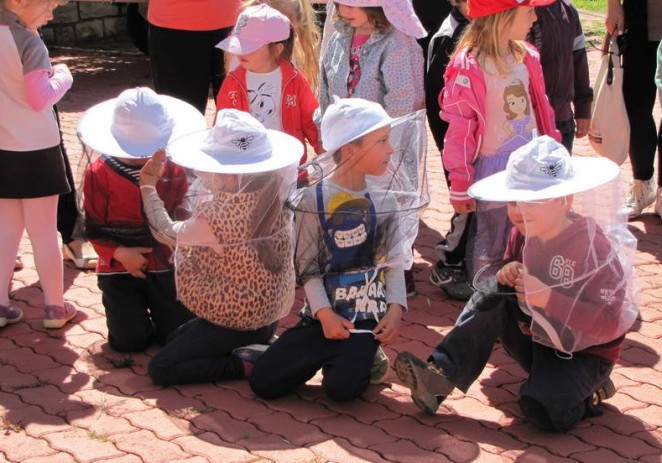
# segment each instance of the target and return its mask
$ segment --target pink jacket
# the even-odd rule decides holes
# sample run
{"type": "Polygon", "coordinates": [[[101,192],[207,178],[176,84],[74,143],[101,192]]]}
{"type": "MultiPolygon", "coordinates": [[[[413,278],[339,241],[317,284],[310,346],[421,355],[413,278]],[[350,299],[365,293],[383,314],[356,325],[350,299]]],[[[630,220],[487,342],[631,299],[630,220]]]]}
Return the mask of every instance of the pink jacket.
{"type": "MultiPolygon", "coordinates": [[[[476,59],[466,48],[458,53],[449,64],[444,75],[446,85],[439,97],[441,110],[439,116],[450,124],[445,137],[442,157],[445,170],[449,171],[450,185],[450,204],[466,204],[472,201],[466,192],[474,180],[474,162],[479,152],[483,134],[485,130],[485,111],[486,89],[485,76],[476,59]]],[[[561,136],[555,125],[555,113],[547,98],[542,70],[537,49],[529,44],[525,44],[528,52],[523,60],[529,75],[530,85],[529,90],[536,119],[539,135],[547,134],[560,142],[561,136]]]]}
{"type": "MultiPolygon", "coordinates": [[[[281,112],[283,131],[288,134],[300,140],[305,145],[306,139],[318,154],[323,151],[317,127],[313,120],[313,112],[318,108],[319,104],[304,76],[288,61],[283,59],[279,65],[282,73],[281,100],[281,112]]],[[[243,111],[250,112],[250,107],[246,85],[246,71],[243,67],[239,66],[226,77],[216,98],[217,111],[224,108],[235,108],[243,111]]],[[[300,163],[305,163],[307,157],[305,151],[300,163]]],[[[300,171],[300,176],[305,175],[305,171],[300,171]]]]}

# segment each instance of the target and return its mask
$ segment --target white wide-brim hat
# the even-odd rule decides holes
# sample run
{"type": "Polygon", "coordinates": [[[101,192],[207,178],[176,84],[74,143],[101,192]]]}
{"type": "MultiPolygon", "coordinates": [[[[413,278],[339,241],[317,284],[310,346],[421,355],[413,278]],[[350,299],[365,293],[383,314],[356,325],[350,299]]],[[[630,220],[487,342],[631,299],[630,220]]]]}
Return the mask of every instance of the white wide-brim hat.
{"type": "Polygon", "coordinates": [[[326,153],[333,153],[345,145],[383,127],[389,126],[398,120],[390,117],[380,104],[360,98],[340,98],[334,95],[332,104],[328,106],[322,118],[321,125],[321,137],[323,147],[326,153]]]}
{"type": "Polygon", "coordinates": [[[303,155],[304,147],[301,141],[283,132],[267,129],[249,113],[233,109],[223,109],[218,112],[215,125],[210,129],[189,134],[174,140],[166,147],[167,154],[174,163],[198,171],[213,173],[240,174],[269,172],[297,164],[303,155]]]}
{"type": "Polygon", "coordinates": [[[608,182],[618,176],[620,171],[618,165],[606,158],[600,157],[571,157],[563,145],[547,135],[536,138],[511,153],[505,170],[478,181],[469,188],[468,194],[478,200],[504,202],[527,202],[558,198],[590,190],[608,182]]]}
{"type": "Polygon", "coordinates": [[[78,136],[85,145],[96,151],[112,157],[133,159],[148,157],[166,146],[168,142],[185,134],[202,130],[207,126],[204,116],[192,105],[173,97],[156,94],[153,90],[144,87],[124,91],[117,97],[98,104],[87,110],[80,120],[77,127],[78,136]]]}

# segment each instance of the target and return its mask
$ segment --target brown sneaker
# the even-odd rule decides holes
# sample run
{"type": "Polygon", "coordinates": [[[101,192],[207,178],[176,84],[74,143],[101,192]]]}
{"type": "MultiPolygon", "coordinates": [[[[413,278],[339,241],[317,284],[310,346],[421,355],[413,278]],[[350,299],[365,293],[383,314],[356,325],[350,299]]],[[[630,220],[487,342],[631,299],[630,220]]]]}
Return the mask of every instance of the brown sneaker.
{"type": "Polygon", "coordinates": [[[394,368],[399,378],[411,391],[411,397],[417,407],[429,415],[434,415],[442,401],[452,392],[455,387],[444,374],[442,370],[433,363],[425,362],[421,360],[409,352],[402,352],[396,357],[394,368]]]}
{"type": "Polygon", "coordinates": [[[65,324],[76,316],[77,310],[69,303],[65,301],[64,306],[47,305],[45,308],[46,315],[43,321],[44,327],[48,329],[55,329],[62,328],[65,324]]]}

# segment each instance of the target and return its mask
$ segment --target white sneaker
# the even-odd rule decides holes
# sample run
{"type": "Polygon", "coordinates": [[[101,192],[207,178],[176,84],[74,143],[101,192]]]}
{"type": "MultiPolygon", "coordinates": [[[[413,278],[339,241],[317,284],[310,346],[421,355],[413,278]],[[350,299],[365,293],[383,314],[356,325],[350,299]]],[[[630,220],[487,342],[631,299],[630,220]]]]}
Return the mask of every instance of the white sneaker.
{"type": "Polygon", "coordinates": [[[653,176],[648,180],[634,180],[630,193],[630,196],[625,206],[625,211],[628,215],[628,219],[632,219],[638,217],[646,207],[650,206],[657,199],[657,185],[653,176]]]}
{"type": "Polygon", "coordinates": [[[657,198],[654,209],[656,215],[662,217],[662,187],[659,187],[657,191],[657,198]]]}

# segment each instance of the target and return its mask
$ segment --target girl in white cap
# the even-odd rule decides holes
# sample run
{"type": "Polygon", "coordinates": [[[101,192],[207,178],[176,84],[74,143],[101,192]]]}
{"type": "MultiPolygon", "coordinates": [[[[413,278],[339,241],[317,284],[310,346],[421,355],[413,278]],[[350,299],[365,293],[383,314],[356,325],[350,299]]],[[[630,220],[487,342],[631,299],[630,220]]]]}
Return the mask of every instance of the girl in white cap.
{"type": "Polygon", "coordinates": [[[162,242],[175,247],[175,270],[178,298],[198,317],[185,324],[173,334],[166,345],[149,363],[149,375],[156,384],[167,385],[221,381],[250,376],[253,365],[274,333],[279,319],[289,313],[294,300],[294,286],[292,213],[283,206],[296,181],[297,165],[303,151],[303,145],[293,137],[278,131],[266,129],[248,113],[233,109],[223,109],[218,112],[216,122],[212,129],[185,136],[168,145],[167,153],[175,163],[192,170],[199,179],[188,198],[192,206],[191,217],[184,221],[172,221],[162,203],[163,193],[155,188],[164,172],[165,155],[160,153],[149,161],[141,171],[141,189],[145,213],[156,237],[162,242]]]}
{"type": "Polygon", "coordinates": [[[46,47],[36,31],[53,18],[53,10],[66,1],[36,0],[29,1],[13,0],[0,0],[0,137],[0,216],[2,220],[0,231],[0,327],[19,322],[24,316],[20,309],[10,305],[8,292],[21,238],[26,228],[34,253],[34,259],[45,301],[44,327],[49,328],[61,328],[77,314],[75,308],[63,300],[63,278],[62,255],[58,246],[56,220],[59,195],[70,191],[60,148],[60,136],[53,107],[71,87],[73,80],[66,64],[51,66],[46,47]]]}
{"type": "Polygon", "coordinates": [[[322,56],[319,98],[322,115],[331,103],[334,95],[341,97],[358,97],[381,104],[391,117],[403,116],[424,107],[423,73],[424,69],[423,52],[415,39],[424,37],[427,33],[416,16],[410,0],[340,0],[335,2],[335,29],[322,56]]]}
{"type": "Polygon", "coordinates": [[[316,158],[311,166],[311,186],[299,190],[290,203],[296,214],[296,245],[295,264],[298,280],[304,289],[306,300],[299,323],[282,334],[257,363],[250,381],[251,387],[258,396],[269,399],[289,394],[308,381],[321,368],[323,373],[322,386],[327,396],[335,401],[347,401],[358,397],[369,385],[381,382],[388,373],[388,360],[379,345],[394,342],[398,336],[402,313],[407,307],[404,272],[413,262],[411,245],[418,231],[418,211],[425,203],[425,195],[419,196],[417,179],[424,178],[415,166],[424,166],[421,138],[425,136],[423,111],[396,120],[391,118],[379,104],[358,98],[336,99],[322,118],[322,135],[326,153],[316,158]]]}
{"type": "MultiPolygon", "coordinates": [[[[282,131],[298,139],[304,144],[307,140],[319,154],[322,150],[317,127],[313,120],[313,113],[318,108],[318,103],[304,75],[292,65],[291,60],[294,41],[294,32],[287,17],[275,9],[265,4],[251,6],[242,11],[230,36],[218,45],[223,50],[238,57],[239,67],[228,74],[217,96],[217,109],[233,108],[248,112],[267,128],[282,131]]],[[[301,170],[299,181],[305,181],[305,171],[301,170]]],[[[305,151],[300,163],[305,163],[307,158],[305,151]]]]}
{"type": "MultiPolygon", "coordinates": [[[[176,298],[174,277],[171,261],[171,250],[153,239],[142,210],[138,177],[140,169],[154,153],[164,148],[169,140],[189,132],[202,130],[206,125],[204,116],[191,105],[175,98],[157,94],[149,88],[137,88],[123,91],[118,97],[95,105],[84,114],[78,125],[78,134],[85,147],[101,155],[86,168],[84,183],[85,233],[98,253],[97,278],[106,315],[109,345],[112,349],[123,352],[143,351],[154,338],[162,343],[174,329],[193,316],[176,298]]],[[[157,188],[162,192],[167,211],[173,215],[182,204],[188,188],[186,172],[179,166],[169,163],[157,188]]]]}

